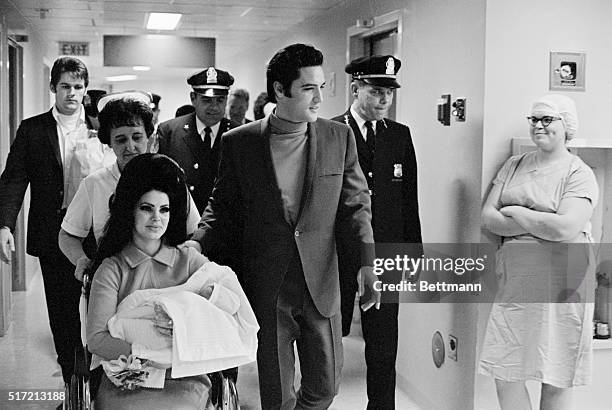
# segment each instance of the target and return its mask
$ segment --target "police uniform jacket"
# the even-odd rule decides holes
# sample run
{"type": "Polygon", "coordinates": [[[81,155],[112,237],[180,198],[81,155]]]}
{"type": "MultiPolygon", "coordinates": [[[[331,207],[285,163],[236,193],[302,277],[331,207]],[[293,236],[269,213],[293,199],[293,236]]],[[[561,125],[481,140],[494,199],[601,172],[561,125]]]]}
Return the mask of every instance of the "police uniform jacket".
{"type": "Polygon", "coordinates": [[[161,123],[158,128],[158,138],[159,144],[158,153],[166,155],[175,160],[184,169],[188,186],[200,214],[203,212],[211,194],[218,167],[221,137],[225,132],[239,125],[225,118],[221,120],[219,129],[211,150],[207,148],[197,130],[195,112],[161,123]]]}
{"type": "Polygon", "coordinates": [[[375,155],[370,152],[355,120],[349,111],[342,115],[332,119],[350,126],[355,134],[360,165],[366,177],[372,200],[373,228],[375,242],[396,243],[422,243],[418,204],[417,181],[417,166],[415,153],[409,127],[388,119],[377,122],[376,133],[375,155]]]}
{"type": "MultiPolygon", "coordinates": [[[[355,135],[360,166],[366,177],[372,204],[372,225],[375,243],[405,243],[416,244],[406,248],[413,258],[421,257],[422,252],[422,240],[418,204],[417,181],[417,167],[415,153],[409,128],[392,120],[386,119],[379,121],[376,126],[375,153],[370,152],[365,140],[349,109],[345,114],[331,119],[351,126],[355,135]]],[[[355,250],[357,245],[340,225],[336,229],[339,268],[342,294],[343,300],[352,301],[357,290],[356,272],[360,269],[360,257],[355,250]]],[[[387,280],[396,280],[389,276],[387,280]]]]}

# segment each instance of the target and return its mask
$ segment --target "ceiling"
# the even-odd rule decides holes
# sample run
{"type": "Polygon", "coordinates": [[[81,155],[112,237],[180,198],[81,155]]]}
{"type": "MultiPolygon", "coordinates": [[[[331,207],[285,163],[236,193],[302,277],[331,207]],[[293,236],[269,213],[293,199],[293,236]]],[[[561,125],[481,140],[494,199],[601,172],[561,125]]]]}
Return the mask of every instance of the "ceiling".
{"type": "Polygon", "coordinates": [[[122,35],[169,34],[177,36],[206,37],[216,38],[216,61],[222,61],[254,47],[312,16],[322,13],[347,0],[0,0],[0,10],[6,15],[9,32],[18,34],[26,30],[45,41],[49,57],[58,55],[58,41],[72,41],[89,42],[89,57],[83,58],[91,73],[103,76],[125,73],[125,68],[103,67],[102,36],[106,34],[122,35]],[[157,32],[144,29],[147,12],[176,12],[184,13],[177,30],[170,32],[157,32]]]}

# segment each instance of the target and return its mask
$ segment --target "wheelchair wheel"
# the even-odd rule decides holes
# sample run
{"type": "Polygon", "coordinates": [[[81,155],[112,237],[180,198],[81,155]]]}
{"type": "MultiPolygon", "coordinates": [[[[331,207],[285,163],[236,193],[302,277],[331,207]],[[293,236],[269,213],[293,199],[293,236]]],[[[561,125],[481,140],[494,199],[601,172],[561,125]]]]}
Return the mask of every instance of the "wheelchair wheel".
{"type": "Polygon", "coordinates": [[[89,386],[89,381],[81,376],[74,375],[71,377],[71,381],[69,389],[69,400],[67,408],[71,410],[88,410],[92,409],[91,402],[89,386]]]}
{"type": "Polygon", "coordinates": [[[75,351],[75,362],[74,373],[71,377],[69,388],[68,401],[66,408],[73,410],[88,410],[92,408],[91,403],[89,384],[89,361],[85,349],[82,348],[75,351]]]}

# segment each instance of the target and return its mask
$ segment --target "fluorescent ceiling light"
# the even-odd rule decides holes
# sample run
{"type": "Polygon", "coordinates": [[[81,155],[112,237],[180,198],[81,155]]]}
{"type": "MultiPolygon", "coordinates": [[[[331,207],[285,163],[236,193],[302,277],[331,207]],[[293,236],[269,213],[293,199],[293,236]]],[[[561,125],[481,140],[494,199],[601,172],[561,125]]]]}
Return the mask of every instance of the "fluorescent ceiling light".
{"type": "Polygon", "coordinates": [[[136,71],[150,71],[151,69],[151,67],[149,66],[133,66],[133,70],[136,71]]]}
{"type": "Polygon", "coordinates": [[[183,14],[177,13],[155,13],[153,12],[148,14],[148,17],[146,25],[146,29],[153,30],[175,30],[183,14]]]}
{"type": "Polygon", "coordinates": [[[111,82],[116,82],[125,81],[136,80],[138,77],[135,75],[119,75],[115,76],[111,76],[105,77],[105,80],[111,82]]]}

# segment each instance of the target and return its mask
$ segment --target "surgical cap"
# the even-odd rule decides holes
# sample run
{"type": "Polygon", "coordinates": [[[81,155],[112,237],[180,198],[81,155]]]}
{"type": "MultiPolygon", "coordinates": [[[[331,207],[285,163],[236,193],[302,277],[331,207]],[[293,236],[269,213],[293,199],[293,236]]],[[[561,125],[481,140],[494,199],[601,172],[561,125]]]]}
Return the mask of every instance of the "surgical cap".
{"type": "Polygon", "coordinates": [[[540,98],[533,103],[530,114],[547,115],[561,118],[565,128],[566,134],[566,140],[570,140],[575,137],[578,127],[578,121],[576,107],[574,101],[570,98],[566,96],[557,94],[550,94],[540,98]]]}

